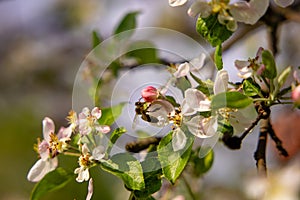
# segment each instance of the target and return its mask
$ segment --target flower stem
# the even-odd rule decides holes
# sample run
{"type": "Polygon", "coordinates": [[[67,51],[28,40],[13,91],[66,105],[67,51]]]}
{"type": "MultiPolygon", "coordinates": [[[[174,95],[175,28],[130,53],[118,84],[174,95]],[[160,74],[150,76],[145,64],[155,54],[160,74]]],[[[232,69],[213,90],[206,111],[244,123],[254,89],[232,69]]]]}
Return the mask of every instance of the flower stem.
{"type": "Polygon", "coordinates": [[[74,156],[78,157],[82,154],[70,152],[65,152],[62,154],[70,156],[74,156]]]}
{"type": "Polygon", "coordinates": [[[194,194],[189,184],[184,175],[183,173],[182,175],[182,179],[185,185],[190,196],[192,200],[196,200],[197,199],[194,194]]]}

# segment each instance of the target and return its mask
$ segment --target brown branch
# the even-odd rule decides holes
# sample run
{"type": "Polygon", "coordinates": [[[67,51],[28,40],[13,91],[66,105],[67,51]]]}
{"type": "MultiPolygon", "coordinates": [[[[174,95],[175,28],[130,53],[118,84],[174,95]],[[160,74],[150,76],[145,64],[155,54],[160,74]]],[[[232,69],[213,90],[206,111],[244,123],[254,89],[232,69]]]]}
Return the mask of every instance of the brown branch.
{"type": "Polygon", "coordinates": [[[260,126],[260,130],[258,143],[256,151],[254,155],[255,161],[256,159],[256,163],[258,174],[259,176],[266,177],[267,175],[266,156],[266,151],[267,137],[269,129],[270,121],[269,123],[270,118],[265,119],[261,120],[260,126]]]}
{"type": "Polygon", "coordinates": [[[268,132],[273,141],[275,142],[277,150],[279,151],[282,156],[287,157],[289,156],[288,152],[285,149],[282,144],[282,142],[277,136],[273,129],[272,125],[270,123],[269,125],[269,130],[268,132]]]}

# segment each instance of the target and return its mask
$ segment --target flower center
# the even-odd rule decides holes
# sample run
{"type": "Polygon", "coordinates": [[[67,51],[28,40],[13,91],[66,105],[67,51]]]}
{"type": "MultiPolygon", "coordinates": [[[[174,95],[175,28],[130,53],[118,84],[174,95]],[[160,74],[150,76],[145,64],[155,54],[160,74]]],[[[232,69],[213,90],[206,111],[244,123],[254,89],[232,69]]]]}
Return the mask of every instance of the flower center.
{"type": "Polygon", "coordinates": [[[81,155],[78,162],[79,162],[79,165],[84,168],[88,168],[92,163],[90,159],[91,157],[91,156],[88,152],[87,154],[81,155]]]}
{"type": "Polygon", "coordinates": [[[63,150],[63,142],[60,141],[57,136],[53,133],[51,133],[50,135],[49,148],[48,146],[49,150],[49,151],[51,158],[53,158],[58,155],[58,154],[63,152],[64,148],[63,150]]]}

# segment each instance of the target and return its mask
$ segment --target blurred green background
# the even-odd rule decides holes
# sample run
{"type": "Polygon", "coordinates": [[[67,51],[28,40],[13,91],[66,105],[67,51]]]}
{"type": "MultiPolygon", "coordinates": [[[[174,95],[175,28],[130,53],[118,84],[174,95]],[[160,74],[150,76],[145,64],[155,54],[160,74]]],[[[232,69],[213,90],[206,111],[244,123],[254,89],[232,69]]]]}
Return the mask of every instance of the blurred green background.
{"type": "MultiPolygon", "coordinates": [[[[82,61],[91,49],[91,31],[98,30],[104,38],[108,37],[123,15],[129,11],[142,10],[138,23],[138,27],[149,26],[158,26],[178,30],[195,38],[199,38],[194,30],[195,19],[190,18],[185,14],[187,7],[177,8],[171,8],[166,0],[91,0],[87,1],[73,0],[46,0],[42,1],[34,0],[5,0],[0,2],[0,125],[1,137],[0,154],[1,158],[0,173],[0,199],[7,200],[19,200],[28,199],[34,184],[27,181],[26,176],[28,171],[37,159],[37,154],[32,150],[37,137],[42,137],[42,121],[45,115],[55,120],[56,128],[66,125],[65,117],[72,107],[72,88],[76,73],[82,61]]],[[[242,168],[255,170],[252,154],[255,148],[255,143],[251,143],[257,136],[250,136],[241,152],[232,152],[220,146],[221,151],[227,155],[233,153],[232,157],[223,157],[216,153],[217,164],[222,164],[222,169],[215,167],[208,175],[208,184],[214,185],[213,191],[217,191],[221,195],[225,190],[218,187],[226,182],[229,186],[226,193],[234,193],[239,184],[238,180],[242,172],[237,172],[242,168]],[[222,163],[234,158],[228,165],[222,163]],[[233,179],[228,183],[228,177],[233,179]]],[[[120,180],[94,167],[91,172],[94,177],[94,199],[126,199],[129,195],[125,190],[120,180]]],[[[76,183],[75,179],[61,190],[49,194],[43,199],[85,199],[87,183],[76,183]]],[[[237,46],[233,46],[231,55],[225,54],[224,64],[232,67],[234,58],[232,55],[253,56],[256,51],[257,47],[266,45],[266,40],[258,44],[256,38],[266,37],[264,31],[258,30],[248,40],[242,42],[248,47],[246,53],[242,54],[237,46]]],[[[280,54],[280,63],[283,65],[289,62],[295,66],[300,63],[299,56],[292,59],[287,55],[294,55],[298,52],[300,47],[292,44],[300,44],[294,41],[288,40],[289,36],[283,35],[288,43],[281,42],[282,49],[290,49],[280,54]]],[[[60,165],[73,170],[77,161],[72,158],[60,158],[60,165]]],[[[292,25],[291,34],[299,32],[299,26],[292,25]]],[[[293,120],[299,120],[299,115],[293,120]]],[[[296,151],[300,150],[298,145],[296,151]]]]}

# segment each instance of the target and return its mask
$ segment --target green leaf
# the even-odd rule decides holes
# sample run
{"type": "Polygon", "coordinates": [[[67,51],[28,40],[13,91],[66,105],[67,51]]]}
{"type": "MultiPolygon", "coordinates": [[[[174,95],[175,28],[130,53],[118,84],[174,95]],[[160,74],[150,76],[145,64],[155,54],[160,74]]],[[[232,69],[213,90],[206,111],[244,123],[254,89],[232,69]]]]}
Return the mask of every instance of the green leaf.
{"type": "Polygon", "coordinates": [[[169,95],[165,96],[166,100],[170,102],[174,107],[178,107],[181,105],[179,104],[178,104],[173,96],[167,96],[169,95]]]}
{"type": "Polygon", "coordinates": [[[244,94],[250,97],[257,96],[257,95],[262,96],[264,96],[261,93],[261,89],[259,85],[252,80],[254,79],[249,78],[243,81],[243,90],[244,94]]]}
{"type": "Polygon", "coordinates": [[[217,131],[223,133],[223,135],[230,136],[232,136],[234,132],[234,130],[232,126],[228,121],[227,119],[223,119],[225,120],[218,121],[218,127],[217,131]]]}
{"type": "Polygon", "coordinates": [[[102,39],[100,35],[99,36],[99,32],[98,34],[95,30],[92,32],[92,47],[94,48],[98,46],[102,41],[102,39]]]}
{"type": "Polygon", "coordinates": [[[173,185],[177,179],[181,174],[185,167],[188,162],[191,153],[193,141],[194,141],[194,137],[193,136],[189,136],[187,140],[187,143],[184,149],[174,152],[172,145],[172,132],[171,132],[161,140],[158,146],[158,157],[160,161],[162,168],[163,174],[173,185]]]}
{"type": "Polygon", "coordinates": [[[214,59],[217,69],[219,70],[223,69],[222,53],[222,45],[220,44],[221,45],[217,45],[215,51],[214,55],[214,59]]]}
{"type": "Polygon", "coordinates": [[[110,141],[107,148],[107,153],[109,154],[112,148],[115,143],[127,130],[123,127],[119,127],[115,129],[112,133],[110,137],[110,141]]]}
{"type": "Polygon", "coordinates": [[[206,18],[203,18],[199,17],[197,21],[196,28],[197,32],[203,37],[214,47],[220,45],[231,36],[233,32],[228,30],[226,27],[226,25],[220,24],[218,20],[217,14],[213,14],[206,18]]]}
{"type": "Polygon", "coordinates": [[[121,67],[120,63],[118,61],[114,61],[107,67],[112,71],[112,75],[113,74],[115,78],[117,78],[119,74],[119,70],[121,67]]]}
{"type": "Polygon", "coordinates": [[[200,149],[199,147],[196,151],[191,154],[190,162],[192,163],[193,171],[195,175],[199,177],[200,176],[204,174],[210,170],[213,164],[214,158],[214,154],[213,150],[210,150],[206,156],[202,158],[199,158],[199,153],[200,149]]]}
{"type": "Polygon", "coordinates": [[[141,163],[143,169],[143,173],[145,184],[145,189],[141,190],[135,190],[134,193],[135,197],[140,198],[146,199],[150,197],[150,195],[156,192],[161,188],[162,182],[161,175],[162,177],[162,172],[159,160],[157,158],[157,153],[155,152],[149,152],[145,160],[141,163]],[[151,156],[148,155],[150,154],[151,156]]]}
{"type": "MultiPolygon", "coordinates": [[[[122,32],[130,30],[136,28],[136,17],[140,12],[138,11],[134,11],[136,12],[131,12],[126,14],[120,22],[116,29],[115,28],[114,34],[118,34],[122,32]]],[[[133,30],[132,32],[128,32],[128,34],[126,34],[126,38],[128,38],[133,34],[133,30]]]]}
{"type": "Polygon", "coordinates": [[[200,79],[192,73],[190,72],[191,77],[199,84],[196,88],[197,89],[203,93],[207,96],[211,96],[213,93],[213,89],[214,83],[210,80],[208,80],[204,81],[200,79]]]}
{"type": "Polygon", "coordinates": [[[121,115],[123,107],[124,107],[125,103],[121,103],[119,104],[114,106],[110,108],[102,108],[102,115],[100,119],[98,120],[99,124],[103,125],[107,125],[109,126],[113,124],[117,118],[121,115]]]}
{"type": "Polygon", "coordinates": [[[191,84],[189,80],[185,77],[182,77],[178,78],[175,84],[176,87],[181,90],[184,95],[184,91],[188,89],[189,88],[191,88],[191,84]]]}
{"type": "Polygon", "coordinates": [[[251,104],[252,103],[252,99],[243,94],[239,92],[223,92],[225,93],[220,93],[212,97],[212,99],[211,103],[212,109],[217,109],[226,107],[231,108],[238,108],[236,109],[244,108],[251,104]]]}
{"type": "Polygon", "coordinates": [[[270,79],[274,79],[277,75],[277,71],[275,61],[273,56],[271,52],[267,50],[264,50],[262,53],[262,62],[265,66],[265,70],[263,71],[262,76],[270,79]]]}
{"type": "Polygon", "coordinates": [[[140,190],[145,189],[145,184],[143,174],[143,170],[141,165],[139,161],[134,158],[133,156],[128,153],[121,153],[113,156],[112,156],[110,160],[106,160],[101,162],[101,168],[106,171],[111,173],[116,176],[122,179],[124,183],[126,188],[130,190],[140,190]]]}
{"type": "Polygon", "coordinates": [[[282,71],[278,77],[277,82],[278,85],[277,86],[278,90],[283,86],[292,70],[292,67],[290,66],[288,67],[282,71]]]}
{"type": "Polygon", "coordinates": [[[64,187],[73,177],[73,173],[70,173],[66,171],[62,168],[58,168],[46,174],[42,180],[36,184],[31,194],[31,200],[37,200],[41,198],[44,195],[50,192],[64,187]]]}
{"type": "Polygon", "coordinates": [[[129,45],[126,56],[135,58],[139,64],[156,63],[158,62],[157,51],[154,44],[152,42],[148,41],[135,41],[129,45]]]}

